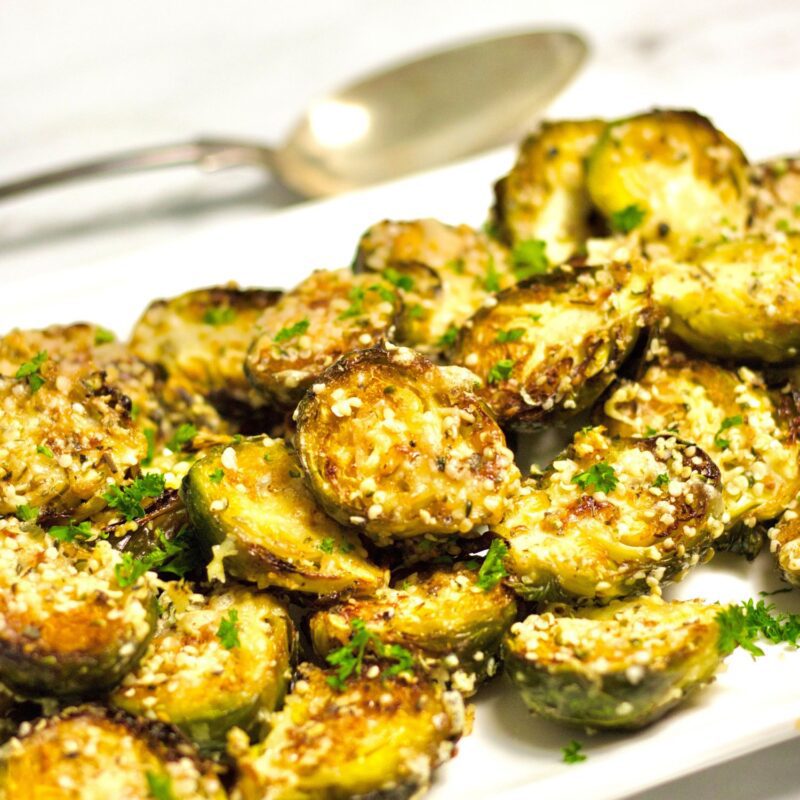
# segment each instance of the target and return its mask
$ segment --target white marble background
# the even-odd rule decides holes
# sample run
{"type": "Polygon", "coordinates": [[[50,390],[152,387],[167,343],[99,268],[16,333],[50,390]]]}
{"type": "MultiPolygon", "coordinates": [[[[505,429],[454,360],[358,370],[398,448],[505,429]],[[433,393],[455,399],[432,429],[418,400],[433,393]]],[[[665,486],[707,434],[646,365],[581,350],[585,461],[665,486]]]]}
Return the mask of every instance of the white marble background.
{"type": "MultiPolygon", "coordinates": [[[[267,0],[226,0],[220,3],[183,0],[0,0],[0,182],[31,170],[126,147],[218,132],[275,141],[287,131],[307,100],[366,70],[451,39],[526,27],[567,25],[583,32],[593,44],[593,57],[579,78],[552,106],[551,115],[618,115],[656,104],[696,107],[709,115],[754,157],[800,149],[800,4],[795,0],[457,0],[306,0],[290,3],[267,0]]],[[[199,227],[258,217],[297,199],[258,175],[245,171],[208,176],[183,170],[85,185],[0,205],[0,275],[69,266],[108,258],[187,234],[199,227]]],[[[681,798],[741,800],[800,798],[800,764],[797,740],[646,793],[650,800],[681,798]]]]}

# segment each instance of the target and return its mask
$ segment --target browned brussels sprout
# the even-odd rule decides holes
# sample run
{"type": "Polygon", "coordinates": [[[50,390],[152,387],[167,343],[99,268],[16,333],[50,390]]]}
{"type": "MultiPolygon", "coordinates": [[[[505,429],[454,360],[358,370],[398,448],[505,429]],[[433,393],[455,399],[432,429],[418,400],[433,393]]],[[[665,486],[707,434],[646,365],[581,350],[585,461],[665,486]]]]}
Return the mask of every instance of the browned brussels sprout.
{"type": "Polygon", "coordinates": [[[249,379],[258,390],[272,402],[291,408],[299,401],[307,387],[330,365],[342,355],[352,350],[368,347],[384,338],[391,339],[394,333],[394,320],[399,301],[393,286],[372,275],[355,275],[347,269],[335,271],[318,271],[313,273],[262,315],[258,323],[256,336],[248,352],[245,367],[249,379]]]}
{"type": "Polygon", "coordinates": [[[477,392],[488,404],[500,423],[522,429],[533,429],[554,418],[571,416],[589,407],[612,381],[650,317],[651,307],[649,282],[639,267],[628,264],[612,263],[602,267],[568,267],[501,293],[496,302],[481,309],[461,331],[452,354],[453,362],[473,370],[485,383],[477,392]]]}
{"type": "Polygon", "coordinates": [[[577,432],[572,444],[543,475],[525,483],[519,496],[512,502],[502,523],[493,529],[507,542],[509,552],[504,561],[511,587],[530,600],[603,603],[655,589],[672,580],[679,580],[688,569],[711,556],[713,542],[724,531],[719,471],[705,452],[668,434],[644,439],[609,439],[601,426],[577,432]]]}
{"type": "Polygon", "coordinates": [[[774,159],[753,165],[750,171],[750,213],[749,226],[752,231],[769,235],[777,231],[786,232],[800,232],[800,160],[796,157],[774,159]]]}
{"type": "Polygon", "coordinates": [[[223,580],[229,575],[267,587],[273,586],[312,594],[331,595],[347,592],[370,594],[385,582],[384,573],[368,560],[364,549],[355,533],[339,525],[322,511],[302,480],[302,471],[295,455],[282,441],[262,437],[215,448],[194,464],[184,480],[182,494],[191,522],[205,542],[213,548],[214,557],[208,575],[223,580]]]}
{"type": "Polygon", "coordinates": [[[236,788],[243,800],[320,800],[370,798],[404,800],[421,795],[429,785],[434,769],[453,755],[455,742],[461,737],[465,720],[463,703],[458,692],[447,692],[421,678],[408,679],[381,674],[376,664],[363,675],[350,678],[341,690],[328,683],[335,674],[304,664],[284,709],[271,718],[271,731],[266,740],[238,759],[239,781],[236,788]]]}
{"type": "Polygon", "coordinates": [[[781,574],[788,583],[800,587],[800,514],[798,514],[798,499],[794,498],[776,524],[768,530],[771,551],[775,556],[781,574]]]}
{"type": "Polygon", "coordinates": [[[502,432],[473,391],[478,381],[472,373],[459,367],[439,367],[412,350],[387,344],[346,356],[324,373],[298,406],[296,444],[310,487],[330,515],[344,524],[356,525],[382,546],[393,540],[429,534],[471,534],[477,526],[500,522],[508,499],[519,486],[519,474],[502,432]]]}
{"type": "Polygon", "coordinates": [[[723,658],[718,645],[720,633],[716,617],[721,607],[696,601],[663,602],[660,598],[649,596],[632,600],[618,601],[604,608],[575,610],[560,607],[531,616],[513,626],[504,643],[506,670],[531,712],[551,719],[592,728],[637,728],[652,722],[685,699],[688,694],[711,681],[723,658]]]}

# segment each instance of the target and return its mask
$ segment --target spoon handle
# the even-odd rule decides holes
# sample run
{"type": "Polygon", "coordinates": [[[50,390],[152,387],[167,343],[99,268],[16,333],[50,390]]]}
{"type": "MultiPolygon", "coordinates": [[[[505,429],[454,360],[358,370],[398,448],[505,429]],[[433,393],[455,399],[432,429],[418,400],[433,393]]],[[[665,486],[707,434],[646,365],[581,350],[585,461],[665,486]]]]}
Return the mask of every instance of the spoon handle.
{"type": "Polygon", "coordinates": [[[201,138],[190,142],[145,147],[98,159],[84,161],[67,167],[41,172],[13,182],[0,184],[0,200],[19,195],[33,190],[97,176],[123,174],[146,170],[188,165],[196,165],[208,172],[239,166],[253,166],[268,171],[273,170],[275,150],[263,145],[234,140],[201,138]]]}

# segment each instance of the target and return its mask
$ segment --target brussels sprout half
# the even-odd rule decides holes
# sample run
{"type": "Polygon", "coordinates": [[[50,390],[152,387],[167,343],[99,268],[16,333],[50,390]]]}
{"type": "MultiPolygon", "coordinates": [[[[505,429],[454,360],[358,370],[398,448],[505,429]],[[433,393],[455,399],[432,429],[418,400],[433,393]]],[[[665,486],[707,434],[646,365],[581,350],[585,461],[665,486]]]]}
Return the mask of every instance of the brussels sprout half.
{"type": "Polygon", "coordinates": [[[84,706],[66,710],[57,716],[22,725],[17,736],[0,748],[0,800],[108,800],[112,798],[150,798],[177,800],[224,800],[226,794],[220,783],[215,766],[199,758],[193,748],[173,730],[163,725],[145,722],[120,712],[113,712],[98,706],[84,706]]]}
{"type": "Polygon", "coordinates": [[[712,356],[780,363],[797,361],[800,340],[800,235],[779,235],[768,238],[755,236],[713,244],[694,252],[685,263],[662,259],[654,264],[654,297],[656,304],[666,310],[671,320],[670,331],[699,352],[712,356]]]}
{"type": "Polygon", "coordinates": [[[362,529],[381,546],[390,544],[392,540],[430,534],[471,534],[477,526],[500,522],[508,499],[519,486],[519,473],[503,434],[473,391],[478,381],[471,372],[457,367],[438,367],[417,352],[387,344],[347,355],[324,373],[298,406],[296,444],[310,487],[329,514],[339,521],[362,529]]]}
{"type": "Polygon", "coordinates": [[[692,111],[656,110],[609,124],[588,160],[587,185],[592,202],[608,221],[611,229],[624,234],[635,228],[645,240],[665,240],[680,246],[691,244],[695,238],[716,239],[721,228],[739,232],[744,228],[747,212],[745,193],[747,182],[747,161],[739,147],[713,126],[709,120],[692,111]]]}
{"type": "Polygon", "coordinates": [[[494,530],[509,544],[505,563],[510,587],[529,600],[603,603],[654,589],[671,580],[679,580],[689,568],[713,555],[712,543],[724,531],[719,469],[701,449],[668,435],[642,439],[608,439],[601,426],[576,433],[572,444],[541,477],[526,482],[517,498],[512,501],[504,519],[494,530]]]}
{"type": "Polygon", "coordinates": [[[449,226],[432,218],[405,222],[384,221],[373,226],[362,236],[354,262],[354,270],[376,272],[396,286],[403,302],[398,319],[397,341],[426,353],[437,353],[450,345],[458,327],[479,308],[488,296],[515,283],[507,250],[484,234],[465,225],[449,226]]]}
{"type": "Polygon", "coordinates": [[[533,713],[558,721],[594,728],[637,728],[652,722],[685,699],[690,692],[710,681],[723,658],[718,647],[719,629],[716,617],[721,607],[696,601],[663,602],[660,598],[649,596],[632,600],[618,601],[602,609],[569,610],[563,607],[533,615],[511,627],[503,646],[506,671],[533,713]]]}
{"type": "MultiPolygon", "coordinates": [[[[465,714],[462,700],[458,692],[447,692],[421,678],[410,680],[384,675],[351,677],[341,691],[328,684],[332,673],[304,664],[283,709],[271,718],[271,731],[265,740],[238,760],[239,778],[237,790],[243,800],[326,800],[351,798],[365,800],[403,800],[421,795],[428,786],[434,769],[454,755],[454,745],[464,730],[465,714]]],[[[376,664],[370,671],[380,672],[376,664]]]]}
{"type": "Polygon", "coordinates": [[[603,120],[591,120],[547,122],[522,142],[516,162],[512,170],[495,184],[495,203],[491,214],[502,239],[513,247],[529,241],[542,241],[546,244],[545,255],[551,264],[560,264],[579,252],[590,234],[591,205],[586,187],[585,161],[605,128],[603,120]]]}
{"type": "Polygon", "coordinates": [[[629,264],[612,263],[602,267],[568,267],[501,293],[496,302],[478,311],[461,331],[451,356],[453,363],[468,367],[484,381],[477,393],[491,408],[500,424],[524,430],[537,428],[549,420],[575,415],[589,406],[614,379],[615,373],[627,357],[650,316],[651,307],[649,282],[640,269],[629,264]]]}
{"type": "Polygon", "coordinates": [[[347,592],[370,594],[385,582],[384,573],[368,560],[364,549],[355,533],[339,525],[321,510],[303,482],[301,468],[293,452],[282,441],[261,437],[214,448],[194,464],[184,480],[181,492],[191,521],[200,536],[213,550],[214,557],[209,568],[209,576],[224,580],[226,574],[267,587],[273,586],[312,594],[331,595],[347,592]]]}
{"type": "Polygon", "coordinates": [[[776,524],[768,530],[771,551],[777,560],[777,564],[783,578],[789,583],[800,588],[800,515],[798,511],[798,499],[794,498],[776,524]]]}
{"type": "Polygon", "coordinates": [[[367,630],[385,645],[396,644],[408,649],[433,677],[446,681],[464,694],[473,694],[477,683],[495,674],[500,641],[516,617],[517,606],[513,594],[501,584],[485,588],[479,585],[478,563],[472,567],[462,564],[412,574],[392,587],[379,590],[374,598],[342,603],[316,613],[309,622],[315,652],[324,656],[346,644],[351,638],[353,620],[361,619],[367,630]]]}
{"type": "Polygon", "coordinates": [[[759,375],[744,367],[735,371],[678,353],[661,356],[659,364],[649,367],[638,381],[622,381],[605,401],[601,420],[613,435],[644,436],[659,432],[670,432],[701,447],[720,469],[726,516],[723,520],[729,530],[742,523],[751,530],[757,522],[773,519],[786,507],[800,490],[800,447],[792,431],[792,421],[783,413],[779,395],[768,390],[759,375]]]}
{"type": "Polygon", "coordinates": [[[65,541],[56,548],[54,540],[47,541],[44,533],[26,532],[5,520],[0,527],[0,681],[21,695],[31,697],[54,696],[67,697],[95,695],[116,685],[138,662],[146,648],[155,624],[155,595],[149,578],[146,574],[130,586],[120,586],[115,570],[120,558],[105,541],[98,541],[91,550],[65,541]]]}
{"type": "Polygon", "coordinates": [[[329,366],[345,353],[370,346],[382,338],[393,338],[395,316],[399,307],[399,300],[393,286],[372,275],[355,275],[348,269],[334,271],[316,271],[264,312],[260,319],[245,362],[245,369],[252,384],[269,400],[286,408],[294,407],[310,384],[329,366]]]}
{"type": "Polygon", "coordinates": [[[162,611],[157,631],[137,669],[127,675],[111,697],[111,704],[140,717],[171,723],[179,728],[203,750],[224,748],[228,730],[235,725],[249,732],[256,730],[264,715],[275,710],[282,700],[288,684],[295,641],[294,629],[285,607],[267,594],[253,592],[243,587],[219,588],[210,596],[193,593],[190,586],[170,584],[161,597],[162,611]]]}

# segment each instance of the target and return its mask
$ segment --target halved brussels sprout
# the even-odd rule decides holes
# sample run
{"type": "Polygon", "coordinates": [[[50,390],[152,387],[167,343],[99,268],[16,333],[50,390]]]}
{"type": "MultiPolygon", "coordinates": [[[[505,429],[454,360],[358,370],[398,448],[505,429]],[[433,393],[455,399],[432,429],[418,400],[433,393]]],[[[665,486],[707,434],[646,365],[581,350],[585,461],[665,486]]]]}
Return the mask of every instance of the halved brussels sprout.
{"type": "Polygon", "coordinates": [[[603,120],[590,120],[547,122],[521,143],[517,160],[512,170],[495,185],[495,203],[492,214],[502,239],[512,245],[532,240],[543,241],[546,245],[546,257],[551,264],[560,264],[579,252],[590,233],[591,205],[586,187],[586,159],[606,126],[603,120]]]}
{"type": "Polygon", "coordinates": [[[750,211],[749,226],[751,230],[769,235],[777,231],[798,231],[800,227],[800,158],[789,157],[769,160],[752,166],[750,172],[750,211]]]}
{"type": "Polygon", "coordinates": [[[602,420],[612,434],[627,436],[645,436],[660,432],[669,432],[701,447],[720,469],[726,515],[723,520],[729,529],[741,523],[751,530],[758,522],[775,518],[800,491],[800,447],[792,431],[792,421],[786,418],[778,394],[767,389],[759,375],[744,367],[735,371],[678,353],[663,355],[660,363],[648,368],[638,381],[622,381],[604,403],[602,420]]]}
{"type": "Polygon", "coordinates": [[[235,725],[247,731],[257,729],[265,714],[275,710],[282,700],[288,685],[295,635],[286,608],[267,594],[253,592],[243,587],[219,589],[209,596],[194,593],[188,584],[171,584],[161,596],[162,611],[157,631],[137,669],[127,675],[111,697],[111,704],[138,716],[175,724],[202,749],[224,748],[227,730],[235,725]]]}
{"type": "Polygon", "coordinates": [[[464,694],[473,694],[477,683],[496,673],[500,641],[516,617],[516,604],[513,593],[500,584],[484,588],[479,583],[477,567],[458,564],[411,575],[390,588],[380,589],[374,598],[346,602],[318,612],[309,621],[315,651],[324,656],[346,644],[351,638],[353,620],[361,619],[367,630],[386,645],[396,644],[408,649],[433,677],[448,682],[464,694]]]}
{"type": "Polygon", "coordinates": [[[797,361],[800,344],[800,283],[796,280],[800,265],[800,235],[777,234],[769,238],[752,236],[730,241],[723,241],[698,250],[683,264],[664,259],[655,263],[654,298],[656,303],[667,311],[671,320],[670,331],[699,352],[713,356],[760,360],[773,363],[797,361]]]}
{"type": "Polygon", "coordinates": [[[686,698],[689,693],[710,681],[723,658],[718,647],[719,629],[716,617],[721,607],[697,601],[665,602],[657,597],[648,596],[614,603],[604,608],[577,610],[560,607],[528,618],[514,625],[505,640],[503,649],[507,672],[531,711],[546,718],[593,728],[637,728],[654,721],[686,698]]]}
{"type": "Polygon", "coordinates": [[[241,289],[233,284],[196,290],[172,298],[156,300],[150,304],[134,327],[130,343],[131,350],[147,362],[159,365],[166,373],[171,384],[206,397],[221,394],[245,403],[258,405],[261,401],[245,377],[243,366],[246,353],[254,334],[256,323],[264,310],[274,305],[282,295],[280,291],[260,289],[241,289]]]}
{"type": "Polygon", "coordinates": [[[776,524],[768,530],[771,551],[775,557],[782,576],[790,584],[800,587],[800,516],[798,512],[799,500],[795,498],[789,505],[776,524]]]}
{"type": "Polygon", "coordinates": [[[508,499],[519,486],[519,473],[502,432],[473,391],[478,381],[471,372],[457,367],[439,367],[413,350],[385,345],[347,355],[324,373],[299,405],[296,413],[298,454],[312,490],[331,516],[343,523],[360,527],[381,546],[393,540],[429,534],[470,534],[478,526],[500,522],[508,499]]]}
{"type": "Polygon", "coordinates": [[[743,230],[747,214],[745,193],[747,184],[747,161],[740,148],[712,125],[709,120],[692,111],[656,110],[609,124],[588,160],[587,185],[592,202],[609,221],[612,230],[626,233],[635,228],[645,240],[661,239],[680,245],[691,244],[694,238],[717,239],[720,229],[743,230]]]}
{"type": "Polygon", "coordinates": [[[398,340],[423,352],[437,352],[447,347],[459,326],[478,309],[489,295],[515,283],[507,251],[484,234],[465,225],[450,226],[433,219],[423,219],[409,222],[384,221],[371,227],[361,238],[354,264],[355,270],[377,272],[397,286],[403,302],[398,319],[398,340]]]}
{"type": "Polygon", "coordinates": [[[519,496],[512,502],[502,523],[494,528],[510,547],[504,562],[512,588],[528,600],[602,603],[652,590],[672,580],[679,580],[689,568],[711,556],[714,540],[723,533],[720,473],[707,454],[695,445],[683,442],[670,435],[641,439],[609,439],[601,426],[578,431],[571,445],[542,476],[526,481],[519,496]]]}
{"type": "Polygon", "coordinates": [[[266,587],[273,586],[303,592],[326,595],[349,592],[370,594],[385,582],[385,574],[368,560],[364,549],[355,533],[340,526],[320,509],[302,479],[302,471],[294,454],[283,441],[262,437],[215,448],[194,464],[184,480],[182,494],[190,519],[200,535],[213,550],[214,556],[208,575],[224,580],[226,574],[266,587]]]}
{"type": "Polygon", "coordinates": [[[271,718],[271,732],[264,741],[238,760],[240,778],[236,788],[243,800],[321,800],[367,798],[401,800],[421,795],[429,785],[433,770],[454,755],[454,745],[463,733],[465,718],[463,702],[458,692],[447,692],[421,678],[412,680],[380,674],[376,664],[365,675],[350,678],[341,692],[327,683],[334,674],[304,664],[283,709],[271,718]]]}
{"type": "Polygon", "coordinates": [[[51,695],[66,697],[99,693],[116,685],[138,662],[146,648],[155,624],[155,596],[149,576],[143,576],[130,586],[121,585],[115,570],[120,558],[105,541],[98,541],[90,550],[65,541],[56,548],[54,539],[40,532],[28,532],[5,520],[0,529],[0,681],[21,695],[36,697],[51,695]]]}
{"type": "Polygon", "coordinates": [[[462,329],[451,356],[453,362],[473,370],[485,383],[476,393],[486,401],[501,424],[529,430],[554,417],[570,417],[590,406],[609,384],[631,350],[650,315],[651,307],[649,282],[639,267],[626,264],[612,263],[601,267],[568,267],[501,293],[495,303],[480,310],[462,329]]]}
{"type": "Polygon", "coordinates": [[[154,798],[176,800],[223,800],[227,796],[220,782],[214,765],[199,758],[195,750],[181,737],[166,726],[143,722],[120,712],[113,712],[98,706],[84,706],[66,710],[57,716],[22,725],[17,736],[0,748],[0,800],[108,800],[112,798],[154,798]]]}
{"type": "Polygon", "coordinates": [[[106,505],[100,496],[109,479],[118,480],[145,457],[148,448],[145,436],[135,428],[130,416],[130,400],[105,382],[103,374],[68,370],[47,357],[45,350],[35,357],[18,366],[20,377],[0,377],[0,515],[14,514],[19,506],[29,506],[51,513],[62,512],[81,519],[106,505]]]}
{"type": "Polygon", "coordinates": [[[316,377],[342,355],[352,350],[368,347],[383,338],[391,339],[394,333],[394,320],[399,301],[393,286],[372,275],[355,275],[348,269],[334,271],[317,271],[313,273],[262,315],[246,358],[245,369],[252,384],[269,400],[286,407],[293,407],[316,377]]]}

